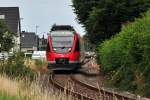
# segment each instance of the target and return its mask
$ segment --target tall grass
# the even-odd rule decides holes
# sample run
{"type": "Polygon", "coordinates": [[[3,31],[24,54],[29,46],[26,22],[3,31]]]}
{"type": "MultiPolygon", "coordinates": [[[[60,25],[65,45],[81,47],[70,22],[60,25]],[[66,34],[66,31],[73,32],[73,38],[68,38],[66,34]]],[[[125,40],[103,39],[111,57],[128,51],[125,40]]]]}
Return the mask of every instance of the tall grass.
{"type": "Polygon", "coordinates": [[[0,62],[1,63],[0,66],[0,74],[4,74],[10,77],[15,78],[21,79],[26,78],[30,78],[32,81],[36,73],[33,72],[30,68],[25,65],[24,64],[24,58],[21,53],[18,53],[16,54],[7,60],[3,61],[0,62]]]}
{"type": "Polygon", "coordinates": [[[0,100],[23,100],[23,98],[17,97],[18,96],[11,95],[3,91],[0,91],[0,100]]]}
{"type": "Polygon", "coordinates": [[[49,87],[49,84],[44,82],[48,82],[49,80],[48,75],[41,75],[40,73],[34,72],[33,71],[31,68],[32,65],[41,70],[42,66],[46,66],[46,62],[44,61],[33,61],[28,59],[27,63],[26,61],[22,55],[22,54],[19,53],[10,58],[8,60],[2,61],[0,63],[0,91],[3,91],[1,92],[0,93],[0,99],[7,100],[7,99],[10,100],[67,100],[71,99],[70,96],[67,95],[61,91],[57,90],[56,92],[52,87],[54,86],[49,87]],[[46,80],[40,80],[44,78],[46,80]]]}
{"type": "MultiPolygon", "coordinates": [[[[3,86],[0,89],[1,93],[0,91],[0,100],[71,100],[72,98],[72,96],[71,95],[67,95],[66,91],[63,92],[59,90],[55,90],[52,85],[52,87],[50,87],[48,83],[49,79],[48,75],[43,75],[39,74],[34,81],[31,81],[27,79],[28,80],[21,80],[11,79],[4,75],[2,76],[1,74],[0,79],[0,86],[3,86]],[[44,81],[40,79],[44,79],[46,81],[44,81]],[[5,99],[1,99],[2,98],[7,98],[5,99]]],[[[67,86],[66,88],[68,88],[67,86]]]]}

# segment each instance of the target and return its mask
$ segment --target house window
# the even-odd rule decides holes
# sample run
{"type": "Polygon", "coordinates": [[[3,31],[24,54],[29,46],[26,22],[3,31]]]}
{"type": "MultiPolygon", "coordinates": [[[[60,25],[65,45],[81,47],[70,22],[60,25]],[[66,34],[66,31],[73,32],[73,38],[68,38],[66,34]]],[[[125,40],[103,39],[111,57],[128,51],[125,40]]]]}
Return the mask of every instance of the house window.
{"type": "Polygon", "coordinates": [[[5,19],[5,15],[0,15],[0,19],[5,19]]]}
{"type": "Polygon", "coordinates": [[[24,37],[24,34],[22,34],[22,37],[24,37]]]}

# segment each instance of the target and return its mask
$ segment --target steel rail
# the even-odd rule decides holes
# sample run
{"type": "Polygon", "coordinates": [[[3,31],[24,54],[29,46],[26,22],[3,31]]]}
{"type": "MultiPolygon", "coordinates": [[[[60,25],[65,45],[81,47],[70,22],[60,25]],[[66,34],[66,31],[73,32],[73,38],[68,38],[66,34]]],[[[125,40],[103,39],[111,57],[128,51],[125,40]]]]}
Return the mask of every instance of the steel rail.
{"type": "MultiPolygon", "coordinates": [[[[75,78],[75,76],[73,74],[70,75],[70,78],[77,83],[83,86],[95,91],[100,92],[103,94],[111,96],[113,98],[115,97],[115,98],[118,98],[116,100],[137,100],[137,97],[134,96],[134,97],[127,96],[107,89],[104,89],[104,88],[97,88],[89,84],[85,83],[75,78]]],[[[102,97],[105,98],[105,97],[102,97]]],[[[104,96],[104,95],[103,95],[104,96]]]]}
{"type": "Polygon", "coordinates": [[[53,74],[51,74],[50,78],[50,82],[57,88],[63,91],[65,90],[67,94],[70,94],[76,98],[78,98],[80,100],[95,100],[93,98],[89,98],[88,96],[83,95],[80,93],[72,91],[68,89],[65,89],[64,86],[62,86],[54,79],[55,75],[53,74]]]}

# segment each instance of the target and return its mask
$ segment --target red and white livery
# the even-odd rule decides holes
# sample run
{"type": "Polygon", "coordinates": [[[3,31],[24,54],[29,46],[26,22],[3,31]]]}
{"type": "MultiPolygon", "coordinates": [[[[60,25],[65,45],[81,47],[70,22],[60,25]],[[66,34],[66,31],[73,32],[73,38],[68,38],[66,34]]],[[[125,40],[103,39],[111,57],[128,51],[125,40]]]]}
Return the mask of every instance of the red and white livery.
{"type": "Polygon", "coordinates": [[[80,47],[83,47],[83,44],[81,44],[80,38],[78,33],[76,32],[75,31],[72,26],[68,25],[54,25],[51,30],[49,34],[48,32],[48,35],[46,55],[48,63],[48,68],[54,70],[72,70],[77,68],[81,66],[80,65],[84,58],[83,53],[83,48],[80,47]]]}

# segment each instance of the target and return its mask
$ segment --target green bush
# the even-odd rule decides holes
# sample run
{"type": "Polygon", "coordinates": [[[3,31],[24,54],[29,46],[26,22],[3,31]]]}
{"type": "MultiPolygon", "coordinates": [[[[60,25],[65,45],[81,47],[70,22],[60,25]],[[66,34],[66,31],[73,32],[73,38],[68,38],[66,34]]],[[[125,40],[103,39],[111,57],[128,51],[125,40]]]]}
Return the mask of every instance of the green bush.
{"type": "Polygon", "coordinates": [[[100,59],[98,61],[101,65],[101,69],[107,74],[111,77],[110,83],[114,86],[118,87],[121,89],[132,91],[139,94],[143,96],[149,96],[150,92],[150,66],[150,11],[149,11],[140,19],[136,19],[134,23],[129,23],[127,26],[122,28],[122,31],[111,39],[103,42],[98,49],[98,55],[100,59]]]}
{"type": "Polygon", "coordinates": [[[20,53],[17,54],[8,59],[7,63],[5,62],[2,66],[1,64],[0,71],[2,74],[6,74],[8,76],[13,78],[13,77],[21,79],[19,78],[23,79],[21,78],[28,78],[32,80],[34,78],[35,74],[30,68],[24,65],[24,58],[22,54],[20,53]]]}

